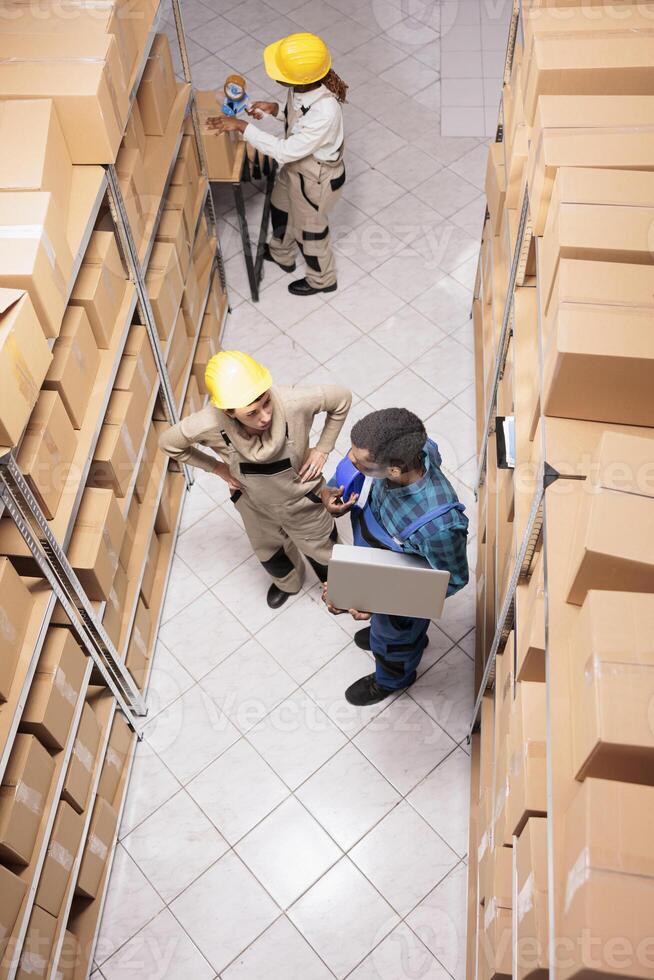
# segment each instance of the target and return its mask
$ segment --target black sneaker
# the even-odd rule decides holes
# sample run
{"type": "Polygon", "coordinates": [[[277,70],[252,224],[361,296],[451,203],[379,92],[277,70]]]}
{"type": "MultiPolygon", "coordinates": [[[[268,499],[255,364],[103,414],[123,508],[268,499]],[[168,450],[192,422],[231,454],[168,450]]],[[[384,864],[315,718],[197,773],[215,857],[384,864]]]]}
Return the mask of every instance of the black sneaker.
{"type": "Polygon", "coordinates": [[[329,292],[336,291],[337,287],[337,283],[334,283],[328,286],[322,287],[313,287],[307,282],[306,278],[302,278],[291,283],[288,287],[289,292],[295,295],[304,296],[313,295],[322,292],[329,292]]]}
{"type": "MultiPolygon", "coordinates": [[[[360,629],[354,636],[354,641],[356,646],[361,649],[367,651],[371,651],[371,627],[360,629]]],[[[429,644],[429,639],[427,638],[425,649],[429,644]]]]}
{"type": "Polygon", "coordinates": [[[263,256],[264,260],[271,262],[279,266],[285,273],[290,273],[296,270],[296,263],[294,262],[289,265],[283,265],[275,260],[270,250],[268,243],[265,243],[263,251],[263,256]]]}
{"type": "Polygon", "coordinates": [[[291,593],[281,590],[273,583],[270,587],[267,594],[267,603],[270,608],[277,609],[281,607],[288,599],[292,595],[298,594],[296,593],[291,593]]]}
{"type": "Polygon", "coordinates": [[[381,701],[395,693],[395,691],[381,687],[376,681],[374,673],[359,679],[355,682],[346,690],[345,695],[346,700],[351,704],[357,706],[365,706],[372,705],[381,701]]]}

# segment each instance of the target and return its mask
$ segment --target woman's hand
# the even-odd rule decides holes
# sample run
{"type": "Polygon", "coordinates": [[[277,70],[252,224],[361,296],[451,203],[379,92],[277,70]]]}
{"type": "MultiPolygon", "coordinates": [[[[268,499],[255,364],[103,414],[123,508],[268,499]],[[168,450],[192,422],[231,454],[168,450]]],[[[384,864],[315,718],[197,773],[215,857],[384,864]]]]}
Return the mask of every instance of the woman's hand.
{"type": "Polygon", "coordinates": [[[300,482],[305,483],[316,478],[321,474],[327,459],[327,455],[315,448],[310,449],[299,472],[300,482]]]}
{"type": "Polygon", "coordinates": [[[243,132],[248,124],[246,121],[231,117],[221,115],[207,118],[206,125],[209,130],[218,134],[235,131],[243,132]]]}
{"type": "Polygon", "coordinates": [[[357,501],[359,494],[352,493],[348,501],[342,501],[342,495],[344,491],[344,485],[339,488],[325,487],[321,490],[320,495],[325,508],[333,517],[339,517],[351,510],[357,501]]]}
{"type": "Polygon", "coordinates": [[[339,609],[332,604],[328,598],[327,593],[327,584],[323,584],[322,600],[326,605],[329,612],[334,615],[339,615],[348,612],[357,621],[366,621],[371,619],[372,613],[364,612],[352,608],[348,610],[339,609]]]}
{"type": "Polygon", "coordinates": [[[230,473],[229,467],[223,462],[217,462],[214,467],[213,472],[227,483],[231,491],[242,491],[246,488],[230,473]]]}
{"type": "Polygon", "coordinates": [[[257,119],[262,119],[264,114],[270,115],[276,117],[278,113],[279,104],[275,102],[255,101],[245,109],[247,114],[257,119]]]}

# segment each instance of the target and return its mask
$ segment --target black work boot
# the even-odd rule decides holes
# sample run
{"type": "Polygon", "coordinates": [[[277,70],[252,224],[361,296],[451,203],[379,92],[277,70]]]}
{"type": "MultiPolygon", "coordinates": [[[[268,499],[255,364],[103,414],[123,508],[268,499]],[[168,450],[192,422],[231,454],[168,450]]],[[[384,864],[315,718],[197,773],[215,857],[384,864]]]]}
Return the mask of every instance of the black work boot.
{"type": "Polygon", "coordinates": [[[298,594],[296,593],[291,593],[281,590],[273,583],[270,587],[267,594],[267,603],[270,608],[277,609],[281,607],[288,599],[292,595],[298,594]]]}
{"type": "MultiPolygon", "coordinates": [[[[358,631],[354,636],[355,645],[359,648],[366,651],[371,651],[371,627],[367,627],[358,631]]],[[[425,646],[425,650],[429,643],[428,637],[425,646]]]]}
{"type": "Polygon", "coordinates": [[[293,272],[296,268],[296,263],[294,262],[289,265],[282,264],[276,261],[272,254],[268,243],[265,243],[263,251],[263,256],[264,260],[271,262],[279,266],[284,272],[289,273],[293,272]]]}
{"type": "Polygon", "coordinates": [[[289,292],[295,295],[304,296],[313,295],[322,292],[332,292],[337,290],[337,283],[334,283],[328,286],[322,287],[312,287],[304,277],[291,283],[288,287],[289,292]]]}
{"type": "Polygon", "coordinates": [[[366,706],[375,704],[383,700],[396,692],[393,690],[381,687],[376,681],[374,672],[359,679],[347,688],[345,695],[346,700],[351,704],[357,706],[366,706]]]}

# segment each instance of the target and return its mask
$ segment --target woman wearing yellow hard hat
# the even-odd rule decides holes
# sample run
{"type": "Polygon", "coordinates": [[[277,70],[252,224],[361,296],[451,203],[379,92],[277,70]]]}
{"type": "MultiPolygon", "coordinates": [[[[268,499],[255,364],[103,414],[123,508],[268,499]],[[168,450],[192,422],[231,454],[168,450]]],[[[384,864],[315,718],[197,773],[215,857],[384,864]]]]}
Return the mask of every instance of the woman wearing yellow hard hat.
{"type": "Polygon", "coordinates": [[[319,494],[325,483],[322,472],[351,406],[351,392],[339,386],[275,387],[268,369],[241,351],[221,351],[208,361],[204,379],[210,395],[210,404],[165,431],[159,439],[160,448],[173,459],[207,470],[226,481],[256,555],[273,580],[267,595],[268,606],[276,609],[301,588],[305,573],[304,554],[321,581],[326,581],[327,566],[336,536],[335,522],[323,505],[319,494]],[[327,415],[317,446],[309,447],[310,432],[316,416],[324,411],[327,415]],[[221,461],[199,447],[208,447],[221,457],[221,461]]]}
{"type": "MultiPolygon", "coordinates": [[[[285,37],[264,49],[264,65],[269,76],[289,90],[284,112],[284,138],[278,138],[243,120],[222,116],[209,118],[208,125],[219,132],[240,131],[247,142],[278,161],[280,169],[271,200],[272,238],[265,248],[264,257],[276,263],[286,272],[294,272],[298,245],[306,262],[306,276],[289,284],[289,292],[300,296],[333,291],[337,288],[336,266],[330,243],[328,216],[340,196],[345,179],[343,159],[343,116],[341,105],[345,100],[348,87],[332,69],[330,51],[320,37],[309,33],[299,33],[285,37]]],[[[262,118],[263,113],[278,117],[281,107],[275,102],[255,102],[247,111],[256,118],[262,118]]]]}

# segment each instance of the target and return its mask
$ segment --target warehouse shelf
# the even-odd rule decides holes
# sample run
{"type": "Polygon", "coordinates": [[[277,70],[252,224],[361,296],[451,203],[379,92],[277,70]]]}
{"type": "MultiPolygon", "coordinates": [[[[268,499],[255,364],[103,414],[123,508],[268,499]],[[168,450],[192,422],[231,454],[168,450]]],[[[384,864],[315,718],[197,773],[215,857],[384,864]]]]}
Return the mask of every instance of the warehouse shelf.
{"type": "Polygon", "coordinates": [[[77,699],[71,726],[66,744],[62,750],[54,753],[55,768],[31,862],[28,866],[20,871],[19,876],[30,885],[23,900],[17,922],[0,965],[0,980],[13,980],[18,970],[20,957],[19,952],[23,945],[36,895],[40,876],[46,856],[59,801],[72,751],[93,665],[89,657],[87,660],[84,678],[77,699]]]}
{"type": "Polygon", "coordinates": [[[45,980],[56,980],[59,961],[61,955],[67,924],[75,893],[76,884],[93,812],[93,805],[106,755],[113,721],[116,711],[116,701],[102,688],[95,693],[87,692],[87,702],[91,704],[102,731],[99,749],[95,762],[87,804],[83,812],[84,816],[82,833],[78,848],[71,868],[69,882],[58,918],[55,940],[45,980]]]}
{"type": "Polygon", "coordinates": [[[148,435],[156,402],[160,392],[160,379],[157,377],[154,383],[153,387],[144,416],[144,436],[138,449],[131,479],[124,497],[118,499],[118,503],[124,518],[126,518],[132,501],[140,468],[144,454],[148,435]]]}
{"type": "Polygon", "coordinates": [[[154,14],[153,19],[149,29],[141,56],[130,80],[129,93],[129,107],[131,108],[136,98],[138,91],[156,35],[159,31],[164,21],[164,11],[165,3],[161,0],[157,9],[154,14]]]}
{"type": "Polygon", "coordinates": [[[99,166],[74,166],[72,173],[71,199],[75,202],[71,210],[68,221],[67,236],[73,258],[73,270],[67,287],[66,304],[69,301],[106,193],[107,181],[105,170],[99,166]]]}
{"type": "Polygon", "coordinates": [[[192,370],[195,354],[201,331],[203,319],[206,311],[213,282],[216,265],[215,260],[211,264],[209,271],[208,279],[196,326],[196,330],[192,342],[191,349],[187,365],[178,385],[176,391],[178,411],[181,413],[186,396],[186,393],[192,370]]]}

